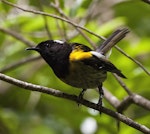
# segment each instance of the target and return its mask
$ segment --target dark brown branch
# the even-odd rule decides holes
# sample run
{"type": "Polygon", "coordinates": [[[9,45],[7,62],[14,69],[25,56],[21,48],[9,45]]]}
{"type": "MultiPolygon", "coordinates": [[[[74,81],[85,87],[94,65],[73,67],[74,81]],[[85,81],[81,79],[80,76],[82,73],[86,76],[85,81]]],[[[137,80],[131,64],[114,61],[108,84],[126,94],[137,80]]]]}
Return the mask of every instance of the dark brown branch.
{"type": "Polygon", "coordinates": [[[150,4],[150,0],[141,0],[144,2],[150,4]]]}
{"type": "Polygon", "coordinates": [[[127,96],[124,100],[120,102],[120,103],[116,108],[119,113],[122,113],[124,111],[133,103],[132,96],[127,96]]]}
{"type": "Polygon", "coordinates": [[[79,99],[79,97],[75,95],[72,95],[62,92],[61,91],[49,88],[37,85],[36,85],[19,80],[5,75],[0,73],[0,80],[2,80],[9,83],[25,89],[32,91],[36,91],[52,95],[58,97],[63,98],[74,101],[91,108],[102,112],[112,117],[117,119],[122,122],[140,131],[146,134],[148,134],[150,133],[150,129],[143,125],[139,124],[136,122],[135,122],[131,119],[123,115],[108,109],[103,107],[100,109],[98,105],[94,103],[88,101],[84,99],[79,99]]]}

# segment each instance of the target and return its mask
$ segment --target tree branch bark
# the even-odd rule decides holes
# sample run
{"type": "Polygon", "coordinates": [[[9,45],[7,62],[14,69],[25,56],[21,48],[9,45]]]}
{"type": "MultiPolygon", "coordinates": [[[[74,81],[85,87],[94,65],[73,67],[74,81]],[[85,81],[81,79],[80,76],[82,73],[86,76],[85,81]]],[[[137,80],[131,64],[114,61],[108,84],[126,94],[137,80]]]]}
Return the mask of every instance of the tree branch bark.
{"type": "Polygon", "coordinates": [[[111,110],[104,107],[100,108],[99,107],[97,104],[90,102],[84,99],[79,99],[79,97],[78,96],[65,93],[58,90],[53,89],[37,85],[36,85],[19,80],[3,74],[1,72],[0,75],[0,80],[4,81],[17,86],[31,91],[36,91],[48,94],[54,96],[67,99],[81,104],[85,106],[102,112],[112,117],[117,119],[122,122],[146,134],[150,134],[150,129],[145,126],[133,121],[133,120],[117,112],[115,112],[111,110]]]}
{"type": "Polygon", "coordinates": [[[148,4],[150,4],[150,0],[141,0],[144,2],[148,4]]]}

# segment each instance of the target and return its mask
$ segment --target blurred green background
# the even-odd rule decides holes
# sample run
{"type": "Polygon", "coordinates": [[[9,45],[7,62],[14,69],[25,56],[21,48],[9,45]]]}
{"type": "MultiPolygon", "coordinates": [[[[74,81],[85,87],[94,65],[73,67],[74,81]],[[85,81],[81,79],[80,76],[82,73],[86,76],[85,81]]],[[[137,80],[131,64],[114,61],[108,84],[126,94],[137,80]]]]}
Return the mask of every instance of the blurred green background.
{"type": "MultiPolygon", "coordinates": [[[[83,106],[78,107],[77,103],[36,92],[27,91],[2,81],[0,81],[0,134],[81,134],[115,134],[118,132],[115,119],[104,114],[100,116],[98,112],[83,106]]],[[[15,3],[26,9],[31,9],[45,12],[63,17],[58,11],[60,8],[66,16],[76,23],[83,26],[97,34],[106,37],[119,27],[127,27],[131,30],[127,37],[118,44],[125,52],[142,63],[144,67],[150,70],[150,5],[147,4],[139,0],[121,0],[117,1],[113,0],[92,0],[44,0],[46,1],[38,0],[10,0],[10,2],[15,3]],[[60,7],[55,9],[54,4],[60,7]]],[[[35,44],[48,39],[54,39],[67,40],[70,42],[77,42],[92,47],[88,41],[80,34],[76,30],[73,26],[62,21],[51,17],[45,17],[41,15],[25,12],[1,2],[0,3],[0,71],[8,66],[28,57],[38,56],[38,53],[25,51],[28,46],[22,42],[6,33],[2,32],[2,28],[7,29],[20,35],[35,44]]],[[[78,95],[81,90],[67,85],[56,78],[52,71],[42,59],[40,59],[35,61],[24,64],[2,73],[24,81],[57,89],[70,94],[74,94],[78,95]]],[[[128,78],[124,81],[131,91],[141,95],[150,100],[150,94],[149,85],[150,80],[148,75],[138,66],[115,49],[113,49],[110,59],[128,78]]],[[[140,123],[150,127],[150,112],[136,105],[132,105],[123,113],[127,116],[140,123]]],[[[108,78],[103,85],[120,100],[121,100],[128,95],[120,86],[111,74],[108,74],[108,78]]],[[[121,122],[120,134],[125,134],[129,133],[136,134],[142,134],[142,133],[122,123],[121,122]]],[[[88,90],[85,95],[86,99],[96,102],[98,99],[98,93],[94,90],[88,90]]],[[[84,32],[95,44],[99,44],[102,40],[86,32],[84,32]]],[[[104,98],[104,106],[114,110],[110,104],[104,98]]]]}

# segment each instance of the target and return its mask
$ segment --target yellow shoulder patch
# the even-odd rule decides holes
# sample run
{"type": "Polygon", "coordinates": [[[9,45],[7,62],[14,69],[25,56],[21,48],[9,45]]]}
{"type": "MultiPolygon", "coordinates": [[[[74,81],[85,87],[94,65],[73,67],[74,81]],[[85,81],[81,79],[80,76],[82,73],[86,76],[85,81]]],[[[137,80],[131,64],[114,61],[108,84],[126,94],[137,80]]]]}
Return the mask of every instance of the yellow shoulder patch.
{"type": "Polygon", "coordinates": [[[91,52],[85,52],[81,50],[73,50],[70,54],[69,58],[71,62],[72,61],[76,61],[86,59],[93,57],[92,56],[91,52]]]}

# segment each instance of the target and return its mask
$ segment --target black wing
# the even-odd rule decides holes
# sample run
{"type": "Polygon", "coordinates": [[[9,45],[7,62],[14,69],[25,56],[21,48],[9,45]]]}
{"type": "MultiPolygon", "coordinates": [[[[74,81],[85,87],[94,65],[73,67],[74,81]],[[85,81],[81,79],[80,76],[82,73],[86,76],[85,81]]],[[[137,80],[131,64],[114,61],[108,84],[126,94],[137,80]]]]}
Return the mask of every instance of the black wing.
{"type": "MultiPolygon", "coordinates": [[[[85,63],[83,64],[89,65],[96,69],[100,70],[100,69],[114,73],[115,73],[119,76],[123,78],[126,78],[117,67],[116,67],[108,60],[104,58],[98,58],[97,56],[93,55],[93,57],[89,58],[82,59],[81,61],[85,63]]],[[[84,50],[82,51],[86,52],[92,51],[90,48],[84,45],[77,43],[72,43],[71,45],[73,50],[75,49],[80,50],[84,50]]]]}
{"type": "Polygon", "coordinates": [[[100,69],[110,72],[115,73],[119,76],[123,78],[126,78],[117,67],[114,66],[116,65],[114,65],[109,61],[108,60],[103,58],[99,58],[93,55],[93,57],[89,59],[85,59],[81,61],[83,62],[87,65],[89,65],[96,69],[100,70],[100,69]]]}

